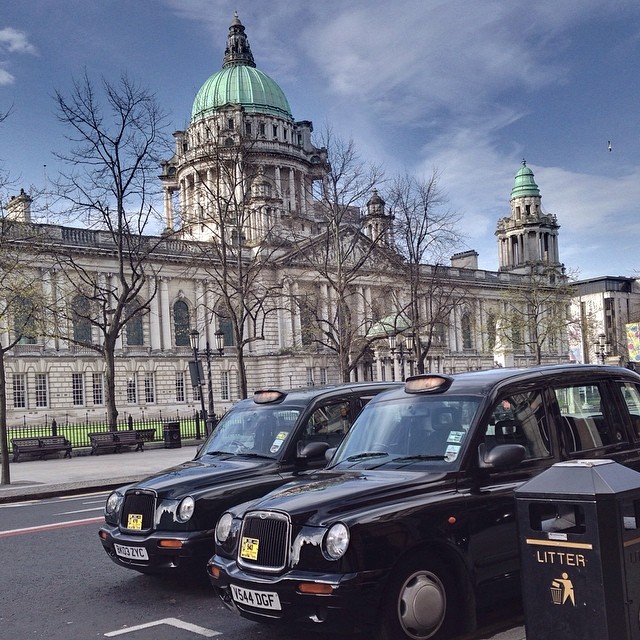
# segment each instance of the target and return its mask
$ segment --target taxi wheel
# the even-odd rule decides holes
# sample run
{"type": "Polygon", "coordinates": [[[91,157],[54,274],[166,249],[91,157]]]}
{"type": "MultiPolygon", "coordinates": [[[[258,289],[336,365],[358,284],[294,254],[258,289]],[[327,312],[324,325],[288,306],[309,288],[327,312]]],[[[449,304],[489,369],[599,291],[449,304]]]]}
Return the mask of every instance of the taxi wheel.
{"type": "Polygon", "coordinates": [[[379,636],[379,640],[389,640],[401,638],[412,640],[443,640],[452,636],[454,632],[453,612],[457,609],[452,577],[443,564],[433,557],[425,555],[404,563],[395,570],[386,593],[383,609],[383,618],[379,636]]]}

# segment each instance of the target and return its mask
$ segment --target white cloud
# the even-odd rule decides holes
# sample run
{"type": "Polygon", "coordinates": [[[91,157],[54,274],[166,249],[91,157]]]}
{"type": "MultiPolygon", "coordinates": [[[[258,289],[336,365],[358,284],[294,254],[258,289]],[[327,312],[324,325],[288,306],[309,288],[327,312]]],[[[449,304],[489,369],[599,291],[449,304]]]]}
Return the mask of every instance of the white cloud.
{"type": "Polygon", "coordinates": [[[1,66],[0,67],[0,86],[8,85],[13,84],[15,80],[14,76],[1,66]]]}
{"type": "Polygon", "coordinates": [[[0,49],[8,53],[28,54],[37,55],[37,49],[28,41],[27,34],[24,32],[11,27],[0,29],[0,49]]]}

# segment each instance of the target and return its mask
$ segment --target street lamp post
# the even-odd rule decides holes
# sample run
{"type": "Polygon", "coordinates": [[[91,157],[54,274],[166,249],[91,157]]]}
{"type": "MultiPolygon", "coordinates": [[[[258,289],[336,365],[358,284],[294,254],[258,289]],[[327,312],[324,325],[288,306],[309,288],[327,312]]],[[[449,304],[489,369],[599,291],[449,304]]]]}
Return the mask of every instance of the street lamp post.
{"type": "Polygon", "coordinates": [[[207,429],[208,433],[212,432],[217,423],[214,410],[214,404],[213,389],[211,369],[211,357],[214,356],[222,357],[224,353],[224,333],[222,330],[218,330],[214,335],[216,342],[216,350],[211,350],[207,339],[205,350],[202,352],[205,356],[207,364],[208,401],[207,429]]]}
{"type": "MultiPolygon", "coordinates": [[[[195,382],[199,390],[201,405],[201,414],[205,424],[206,435],[208,435],[207,424],[207,415],[205,407],[203,389],[202,370],[198,355],[199,337],[199,333],[196,329],[192,329],[189,334],[190,345],[193,351],[195,376],[192,372],[192,383],[195,382]]],[[[196,420],[196,439],[200,439],[199,424],[199,420],[196,420]]]]}
{"type": "Polygon", "coordinates": [[[388,335],[388,340],[391,354],[392,372],[392,379],[395,380],[395,367],[394,365],[396,350],[398,355],[400,376],[404,380],[404,367],[405,355],[410,363],[412,354],[413,342],[410,337],[404,339],[395,334],[388,335]]]}
{"type": "Polygon", "coordinates": [[[594,344],[595,348],[596,357],[600,364],[604,365],[606,361],[606,357],[610,355],[610,343],[606,341],[606,337],[604,333],[600,333],[598,337],[598,341],[594,344]]]}

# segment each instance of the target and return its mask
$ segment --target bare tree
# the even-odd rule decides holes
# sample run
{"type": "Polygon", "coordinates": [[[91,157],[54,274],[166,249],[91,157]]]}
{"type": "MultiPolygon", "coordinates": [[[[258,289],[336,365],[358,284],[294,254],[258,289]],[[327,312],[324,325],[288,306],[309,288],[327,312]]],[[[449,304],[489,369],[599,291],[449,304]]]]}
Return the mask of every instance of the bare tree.
{"type": "Polygon", "coordinates": [[[452,309],[467,297],[467,288],[450,277],[448,269],[442,265],[445,258],[452,254],[461,241],[461,236],[458,226],[461,216],[446,209],[447,198],[440,185],[440,174],[435,169],[426,181],[405,173],[394,180],[389,191],[389,200],[394,216],[396,245],[404,258],[409,295],[406,301],[398,304],[398,313],[406,315],[416,357],[417,369],[422,374],[425,370],[425,361],[432,346],[443,346],[444,328],[449,324],[452,309]]]}
{"type": "Polygon", "coordinates": [[[197,185],[197,205],[181,212],[183,236],[198,240],[198,268],[208,276],[203,298],[199,303],[203,312],[205,326],[224,326],[230,330],[236,358],[240,397],[247,398],[248,388],[245,354],[248,344],[265,339],[265,329],[270,318],[280,307],[282,283],[276,276],[277,270],[274,260],[287,244],[285,225],[278,211],[282,204],[271,183],[259,169],[255,142],[238,127],[231,132],[222,128],[218,119],[210,119],[202,123],[201,137],[207,142],[195,145],[193,153],[186,153],[182,159],[183,171],[189,170],[197,185]]]}
{"type": "Polygon", "coordinates": [[[5,357],[22,341],[33,342],[44,333],[43,301],[40,271],[33,268],[33,261],[37,257],[38,235],[38,228],[22,221],[16,221],[7,216],[4,208],[0,208],[0,316],[0,336],[6,336],[0,342],[0,436],[2,473],[1,484],[10,484],[10,472],[8,448],[7,415],[7,384],[5,366],[5,357]]]}
{"type": "Polygon", "coordinates": [[[150,235],[157,218],[153,202],[154,192],[152,186],[156,179],[161,156],[167,148],[164,132],[165,119],[157,104],[155,96],[123,75],[115,84],[102,79],[100,95],[86,74],[75,82],[68,98],[56,91],[55,98],[59,120],[70,130],[71,151],[57,154],[69,166],[57,182],[58,193],[69,207],[66,213],[76,216],[99,235],[99,247],[109,263],[109,273],[103,265],[99,273],[81,246],[60,245],[56,253],[62,280],[67,279],[58,292],[65,300],[54,300],[54,311],[64,317],[58,328],[65,339],[96,351],[105,359],[105,400],[109,428],[116,429],[118,413],[115,390],[115,350],[117,341],[131,320],[146,313],[155,294],[155,277],[158,267],[150,258],[163,238],[150,235]],[[90,331],[74,332],[73,328],[84,327],[90,331]],[[70,300],[70,292],[77,294],[70,300]]]}
{"type": "Polygon", "coordinates": [[[570,316],[570,304],[573,293],[572,286],[562,268],[540,265],[533,267],[530,273],[522,277],[521,281],[505,290],[502,297],[504,310],[498,319],[498,338],[501,344],[515,350],[526,350],[533,354],[537,364],[541,364],[543,351],[557,351],[566,346],[569,327],[579,321],[570,316]]]}
{"type": "Polygon", "coordinates": [[[367,337],[367,332],[372,323],[371,309],[366,308],[368,303],[359,291],[358,283],[379,281],[380,268],[398,268],[397,256],[389,247],[383,246],[383,236],[366,237],[361,230],[360,212],[373,191],[383,181],[383,173],[380,167],[362,161],[352,140],[345,141],[335,136],[328,126],[321,135],[320,145],[327,150],[328,165],[326,175],[315,195],[315,221],[320,232],[312,238],[298,236],[292,260],[312,273],[328,289],[324,297],[316,291],[301,290],[296,299],[301,314],[310,320],[302,325],[307,327],[306,339],[336,354],[341,381],[348,381],[352,372],[368,351],[375,338],[367,337]],[[315,329],[309,329],[312,321],[315,329]]]}

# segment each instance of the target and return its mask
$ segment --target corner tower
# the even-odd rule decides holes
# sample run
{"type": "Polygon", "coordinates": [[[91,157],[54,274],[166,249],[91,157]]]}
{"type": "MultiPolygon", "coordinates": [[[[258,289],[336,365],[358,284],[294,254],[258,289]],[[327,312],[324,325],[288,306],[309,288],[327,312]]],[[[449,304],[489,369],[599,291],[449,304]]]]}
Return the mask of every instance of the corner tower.
{"type": "Polygon", "coordinates": [[[498,221],[496,233],[498,240],[499,271],[509,271],[526,274],[537,271],[541,268],[562,270],[563,266],[559,260],[558,239],[559,226],[555,215],[543,213],[541,206],[541,197],[539,188],[535,181],[533,172],[523,159],[521,169],[516,173],[510,199],[511,216],[503,218],[498,221]]]}

